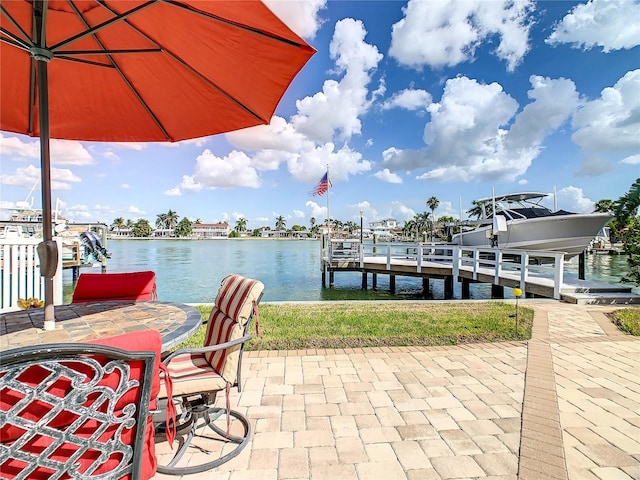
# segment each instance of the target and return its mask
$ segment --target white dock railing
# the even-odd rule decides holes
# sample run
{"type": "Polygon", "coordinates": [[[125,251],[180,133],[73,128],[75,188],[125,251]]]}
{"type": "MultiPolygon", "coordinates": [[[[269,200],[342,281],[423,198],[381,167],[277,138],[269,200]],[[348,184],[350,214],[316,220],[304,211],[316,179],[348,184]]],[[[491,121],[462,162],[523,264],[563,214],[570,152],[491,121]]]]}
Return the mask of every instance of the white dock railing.
{"type": "Polygon", "coordinates": [[[564,279],[564,253],[545,251],[530,251],[484,247],[465,247],[461,246],[424,243],[361,243],[357,240],[337,240],[331,240],[328,256],[322,256],[331,262],[348,261],[358,263],[363,269],[366,261],[382,257],[386,258],[386,270],[392,270],[392,266],[401,264],[405,265],[409,262],[415,262],[416,272],[420,273],[427,263],[452,266],[452,277],[457,278],[461,270],[472,272],[472,279],[477,281],[479,273],[492,275],[494,279],[493,283],[497,285],[506,279],[519,282],[523,289],[528,281],[535,279],[547,279],[553,283],[553,298],[559,299],[564,279]]]}
{"type": "MultiPolygon", "coordinates": [[[[0,302],[0,313],[19,310],[18,299],[24,299],[35,298],[44,301],[44,277],[40,276],[40,263],[36,248],[42,239],[37,238],[17,238],[15,239],[0,239],[0,285],[1,289],[0,302]]],[[[57,271],[54,280],[54,305],[63,304],[63,283],[62,244],[60,239],[53,239],[57,241],[59,254],[57,271]]]]}

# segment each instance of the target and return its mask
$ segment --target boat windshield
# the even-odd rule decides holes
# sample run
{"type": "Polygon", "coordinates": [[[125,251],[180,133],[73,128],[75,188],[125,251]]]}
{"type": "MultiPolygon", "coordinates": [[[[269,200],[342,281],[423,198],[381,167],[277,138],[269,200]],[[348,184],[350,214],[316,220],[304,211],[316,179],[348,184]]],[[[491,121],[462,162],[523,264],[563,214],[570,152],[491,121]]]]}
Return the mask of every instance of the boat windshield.
{"type": "Polygon", "coordinates": [[[527,219],[550,216],[554,214],[547,208],[542,206],[530,207],[514,207],[514,208],[502,206],[501,205],[499,209],[497,205],[498,214],[502,214],[506,216],[510,219],[527,219]]]}

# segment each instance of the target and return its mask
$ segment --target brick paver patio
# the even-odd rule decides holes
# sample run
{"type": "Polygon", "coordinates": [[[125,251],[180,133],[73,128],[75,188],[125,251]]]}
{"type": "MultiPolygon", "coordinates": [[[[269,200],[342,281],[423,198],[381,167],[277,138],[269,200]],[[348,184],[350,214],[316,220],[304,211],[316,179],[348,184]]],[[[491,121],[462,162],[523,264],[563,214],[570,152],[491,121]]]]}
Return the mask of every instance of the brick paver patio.
{"type": "MultiPolygon", "coordinates": [[[[412,347],[306,351],[248,352],[243,360],[243,392],[232,396],[231,403],[251,420],[253,431],[252,442],[239,456],[214,471],[182,477],[228,480],[352,480],[523,479],[611,480],[640,479],[640,339],[621,334],[604,314],[613,307],[572,305],[550,301],[526,301],[535,311],[532,341],[438,347],[412,347]]],[[[155,480],[178,478],[157,474],[155,480]]]]}

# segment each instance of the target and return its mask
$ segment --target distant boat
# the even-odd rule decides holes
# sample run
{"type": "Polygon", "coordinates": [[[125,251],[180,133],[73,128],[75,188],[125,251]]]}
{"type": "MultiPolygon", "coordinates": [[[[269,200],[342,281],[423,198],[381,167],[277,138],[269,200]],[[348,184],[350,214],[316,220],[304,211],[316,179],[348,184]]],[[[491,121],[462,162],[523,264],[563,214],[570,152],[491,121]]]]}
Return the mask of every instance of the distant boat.
{"type": "Polygon", "coordinates": [[[564,252],[567,259],[584,252],[598,233],[613,217],[607,213],[576,213],[560,210],[554,212],[539,203],[549,194],[533,192],[523,192],[481,199],[474,202],[481,210],[482,214],[478,220],[469,220],[456,223],[463,231],[452,236],[452,243],[464,246],[495,246],[509,249],[538,250],[564,252]]]}

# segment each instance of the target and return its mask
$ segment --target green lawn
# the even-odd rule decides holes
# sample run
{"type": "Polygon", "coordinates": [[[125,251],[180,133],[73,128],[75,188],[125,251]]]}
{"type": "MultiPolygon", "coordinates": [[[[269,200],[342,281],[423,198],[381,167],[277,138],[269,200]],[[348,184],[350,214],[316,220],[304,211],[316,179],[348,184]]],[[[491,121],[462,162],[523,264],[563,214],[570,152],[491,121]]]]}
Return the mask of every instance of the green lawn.
{"type": "MultiPolygon", "coordinates": [[[[404,302],[331,302],[309,303],[266,303],[260,305],[260,328],[264,337],[260,339],[255,336],[244,348],[251,350],[286,350],[316,348],[338,348],[376,346],[440,345],[530,339],[533,316],[533,310],[520,306],[518,313],[518,334],[515,330],[515,307],[514,303],[494,302],[404,302]]],[[[204,333],[203,327],[181,347],[202,346],[204,333]]],[[[199,306],[204,318],[208,317],[211,306],[199,306]]],[[[256,333],[253,324],[250,333],[256,333]]]]}
{"type": "Polygon", "coordinates": [[[619,329],[634,336],[640,336],[640,308],[629,308],[615,311],[610,316],[619,329]]]}

